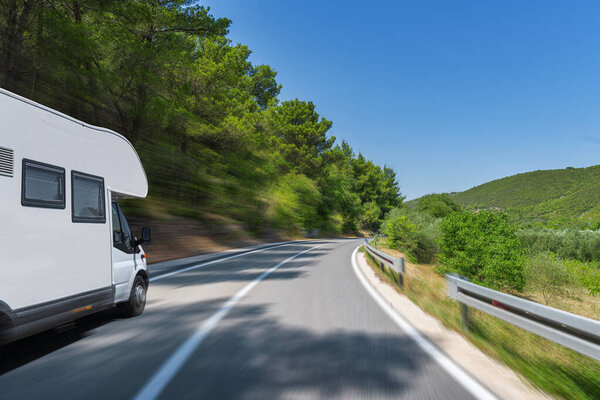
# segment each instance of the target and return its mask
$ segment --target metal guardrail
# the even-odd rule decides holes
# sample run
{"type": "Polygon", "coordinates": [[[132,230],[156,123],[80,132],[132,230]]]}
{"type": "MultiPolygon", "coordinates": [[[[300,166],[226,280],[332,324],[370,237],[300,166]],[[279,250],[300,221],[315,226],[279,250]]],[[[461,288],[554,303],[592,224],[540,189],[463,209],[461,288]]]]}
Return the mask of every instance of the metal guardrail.
{"type": "Polygon", "coordinates": [[[398,274],[398,285],[401,286],[403,285],[403,277],[405,273],[405,263],[403,257],[397,258],[392,257],[383,252],[376,249],[369,245],[373,238],[369,239],[365,238],[364,244],[365,248],[369,253],[379,264],[382,271],[384,270],[384,266],[386,266],[398,274]]]}
{"type": "Polygon", "coordinates": [[[463,323],[468,327],[468,307],[473,307],[533,333],[569,348],[594,359],[600,360],[600,321],[595,320],[560,310],[491,289],[469,282],[467,278],[457,274],[446,274],[447,294],[462,303],[463,311],[463,323]]]}

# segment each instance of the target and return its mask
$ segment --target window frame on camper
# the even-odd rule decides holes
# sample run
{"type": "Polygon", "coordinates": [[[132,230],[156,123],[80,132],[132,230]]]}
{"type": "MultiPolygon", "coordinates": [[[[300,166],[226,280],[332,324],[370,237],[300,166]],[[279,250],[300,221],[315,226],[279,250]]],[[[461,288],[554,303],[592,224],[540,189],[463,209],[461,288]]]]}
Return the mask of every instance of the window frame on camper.
{"type": "Polygon", "coordinates": [[[71,214],[73,223],[97,223],[104,224],[106,221],[106,199],[104,178],[99,176],[93,175],[79,171],[73,170],[71,172],[71,214]],[[76,189],[76,179],[81,179],[96,182],[100,184],[100,190],[101,206],[102,216],[86,217],[76,215],[75,204],[76,191],[80,189],[76,189]]]}
{"type": "Polygon", "coordinates": [[[58,166],[49,164],[34,160],[23,158],[22,163],[22,173],[21,202],[22,206],[55,209],[66,209],[66,172],[65,168],[58,166]],[[29,167],[49,171],[60,175],[60,184],[59,189],[62,196],[62,200],[50,200],[31,198],[27,198],[27,168],[29,167]]]}

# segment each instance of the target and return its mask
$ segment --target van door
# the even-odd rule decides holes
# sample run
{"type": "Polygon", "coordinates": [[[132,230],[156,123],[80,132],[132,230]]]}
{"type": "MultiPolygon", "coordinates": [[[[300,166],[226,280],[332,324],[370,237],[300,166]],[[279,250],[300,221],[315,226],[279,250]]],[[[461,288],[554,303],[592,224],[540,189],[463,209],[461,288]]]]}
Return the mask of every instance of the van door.
{"type": "Polygon", "coordinates": [[[113,277],[116,291],[115,294],[115,302],[128,300],[129,294],[129,282],[137,268],[139,250],[133,247],[134,239],[126,219],[122,211],[117,202],[112,202],[112,224],[113,244],[112,249],[113,277]]]}

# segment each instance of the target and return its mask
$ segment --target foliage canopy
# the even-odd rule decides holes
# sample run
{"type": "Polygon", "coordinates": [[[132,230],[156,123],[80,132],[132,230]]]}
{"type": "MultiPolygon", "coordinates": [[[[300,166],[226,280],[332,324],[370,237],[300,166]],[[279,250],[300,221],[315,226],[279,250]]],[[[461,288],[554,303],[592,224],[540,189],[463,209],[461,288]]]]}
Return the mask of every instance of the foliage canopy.
{"type": "Polygon", "coordinates": [[[510,222],[506,214],[483,211],[478,213],[463,212],[450,214],[444,218],[440,226],[441,234],[439,241],[440,253],[440,261],[470,279],[493,288],[521,291],[524,285],[523,263],[524,259],[523,252],[520,242],[516,235],[516,226],[510,222]]]}
{"type": "Polygon", "coordinates": [[[150,195],[210,213],[232,217],[257,233],[273,227],[292,232],[318,230],[377,230],[384,214],[402,202],[394,171],[374,164],[354,152],[347,143],[335,144],[336,139],[328,135],[332,122],[319,115],[313,102],[296,99],[280,102],[278,96],[282,86],[277,81],[277,73],[268,65],[254,65],[248,60],[251,52],[245,45],[232,43],[227,36],[231,20],[212,16],[209,9],[189,0],[51,0],[5,0],[0,3],[0,86],[89,123],[110,128],[125,135],[133,144],[142,158],[150,183],[150,195]],[[298,214],[293,217],[288,214],[292,210],[298,214]]]}
{"type": "Polygon", "coordinates": [[[444,193],[442,194],[430,194],[422,197],[417,200],[417,208],[419,211],[427,213],[436,218],[442,218],[451,213],[461,210],[461,206],[456,203],[449,194],[444,193]]]}

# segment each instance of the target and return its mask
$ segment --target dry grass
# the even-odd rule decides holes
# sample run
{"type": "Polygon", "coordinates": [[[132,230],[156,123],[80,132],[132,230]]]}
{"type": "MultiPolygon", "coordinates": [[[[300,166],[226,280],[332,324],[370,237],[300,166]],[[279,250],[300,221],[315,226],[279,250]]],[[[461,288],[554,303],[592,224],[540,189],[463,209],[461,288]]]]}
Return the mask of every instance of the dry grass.
{"type": "MultiPolygon", "coordinates": [[[[552,307],[567,311],[593,319],[600,320],[600,296],[591,296],[587,290],[587,289],[580,287],[569,287],[565,295],[560,297],[551,299],[548,305],[552,307]]],[[[543,296],[541,294],[533,292],[526,292],[525,295],[528,299],[544,304],[543,296]]]]}
{"type": "MultiPolygon", "coordinates": [[[[406,262],[405,286],[401,289],[396,287],[399,292],[404,294],[425,311],[441,321],[448,327],[458,332],[491,357],[501,361],[523,375],[533,384],[555,396],[568,399],[600,399],[600,363],[538,336],[476,310],[470,310],[471,329],[467,331],[462,327],[459,303],[449,298],[446,294],[445,279],[436,273],[432,265],[417,265],[406,262]]],[[[393,286],[397,277],[393,271],[387,270],[383,273],[377,268],[375,262],[368,256],[369,263],[382,279],[387,279],[393,286]]],[[[393,256],[401,255],[399,251],[376,246],[381,250],[393,256]]],[[[578,306],[571,300],[563,305],[572,309],[578,306]]]]}

